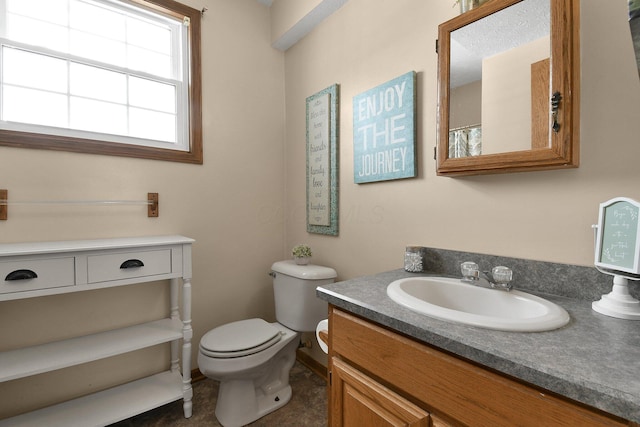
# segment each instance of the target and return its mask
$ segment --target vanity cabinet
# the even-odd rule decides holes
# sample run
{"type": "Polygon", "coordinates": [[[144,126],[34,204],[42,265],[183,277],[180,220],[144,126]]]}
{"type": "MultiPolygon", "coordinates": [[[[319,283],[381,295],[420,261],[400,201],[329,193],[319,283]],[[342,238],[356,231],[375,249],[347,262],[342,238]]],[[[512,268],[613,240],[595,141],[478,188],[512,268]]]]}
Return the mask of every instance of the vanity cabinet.
{"type": "Polygon", "coordinates": [[[330,305],[329,330],[329,366],[330,378],[329,407],[329,423],[330,427],[367,425],[376,426],[394,426],[399,425],[444,427],[463,426],[605,426],[609,427],[637,425],[576,403],[443,352],[330,305]]]}
{"type": "Polygon", "coordinates": [[[335,413],[343,414],[340,418],[341,422],[333,425],[352,426],[364,425],[374,427],[393,426],[400,425],[412,427],[429,427],[429,413],[347,364],[335,357],[332,366],[332,386],[331,390],[335,413]]]}
{"type": "Polygon", "coordinates": [[[5,304],[22,299],[87,291],[118,286],[126,286],[144,282],[170,280],[169,316],[141,324],[58,341],[0,352],[0,382],[8,381],[98,360],[165,343],[171,343],[169,370],[139,380],[53,406],[0,421],[0,426],[74,426],[107,425],[179,399],[183,399],[184,416],[188,418],[192,415],[191,360],[191,246],[194,240],[180,236],[154,236],[150,237],[34,243],[0,244],[0,300],[5,304]],[[183,309],[181,314],[179,305],[180,297],[183,309]]]}

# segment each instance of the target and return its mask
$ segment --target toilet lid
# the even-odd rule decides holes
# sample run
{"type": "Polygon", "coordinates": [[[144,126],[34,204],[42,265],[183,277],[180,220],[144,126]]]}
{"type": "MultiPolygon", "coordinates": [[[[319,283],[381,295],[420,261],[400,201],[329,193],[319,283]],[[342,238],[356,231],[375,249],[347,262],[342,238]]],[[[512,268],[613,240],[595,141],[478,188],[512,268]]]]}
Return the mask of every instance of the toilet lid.
{"type": "Polygon", "coordinates": [[[244,356],[259,352],[273,345],[281,339],[281,333],[277,328],[262,319],[255,318],[238,321],[220,326],[206,333],[202,338],[200,342],[200,347],[203,352],[211,357],[227,358],[244,356]]]}

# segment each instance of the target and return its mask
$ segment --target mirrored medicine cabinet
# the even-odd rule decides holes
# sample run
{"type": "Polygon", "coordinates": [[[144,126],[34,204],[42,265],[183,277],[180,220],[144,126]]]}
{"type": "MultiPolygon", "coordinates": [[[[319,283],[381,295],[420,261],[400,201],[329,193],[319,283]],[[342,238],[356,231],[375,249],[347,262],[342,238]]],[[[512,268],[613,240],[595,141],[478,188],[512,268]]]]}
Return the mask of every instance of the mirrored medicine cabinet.
{"type": "Polygon", "coordinates": [[[491,0],[440,25],[438,37],[438,104],[437,173],[443,176],[475,175],[578,167],[579,161],[579,0],[491,0]]]}

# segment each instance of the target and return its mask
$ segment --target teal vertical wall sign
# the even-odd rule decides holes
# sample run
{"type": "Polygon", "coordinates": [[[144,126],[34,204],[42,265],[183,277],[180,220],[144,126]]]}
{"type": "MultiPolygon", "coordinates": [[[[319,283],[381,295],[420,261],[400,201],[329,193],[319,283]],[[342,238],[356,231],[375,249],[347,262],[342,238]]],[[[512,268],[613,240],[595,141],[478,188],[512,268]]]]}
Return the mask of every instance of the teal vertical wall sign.
{"type": "Polygon", "coordinates": [[[391,180],[415,177],[417,173],[416,163],[416,73],[412,71],[354,97],[353,101],[354,179],[355,183],[362,183],[391,180]]]}
{"type": "Polygon", "coordinates": [[[335,84],[305,99],[306,101],[306,174],[307,232],[338,236],[338,141],[339,86],[335,84]]]}

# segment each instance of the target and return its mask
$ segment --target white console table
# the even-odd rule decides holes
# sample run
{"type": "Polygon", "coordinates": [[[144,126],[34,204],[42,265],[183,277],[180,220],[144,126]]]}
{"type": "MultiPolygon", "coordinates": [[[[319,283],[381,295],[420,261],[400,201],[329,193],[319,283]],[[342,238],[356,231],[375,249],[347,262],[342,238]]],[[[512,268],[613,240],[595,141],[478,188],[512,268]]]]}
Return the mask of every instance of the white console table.
{"type": "Polygon", "coordinates": [[[116,422],[176,400],[183,399],[184,415],[188,419],[192,414],[191,359],[192,328],[191,323],[191,246],[194,240],[180,236],[155,236],[149,237],[31,243],[0,244],[0,301],[6,301],[84,291],[166,279],[170,279],[170,317],[132,326],[4,352],[0,352],[0,382],[7,381],[110,357],[163,343],[171,343],[170,370],[107,390],[4,420],[0,420],[0,426],[102,426],[116,422]],[[182,279],[182,314],[179,308],[180,279],[182,279]],[[182,343],[182,375],[180,371],[180,339],[182,343]]]}

